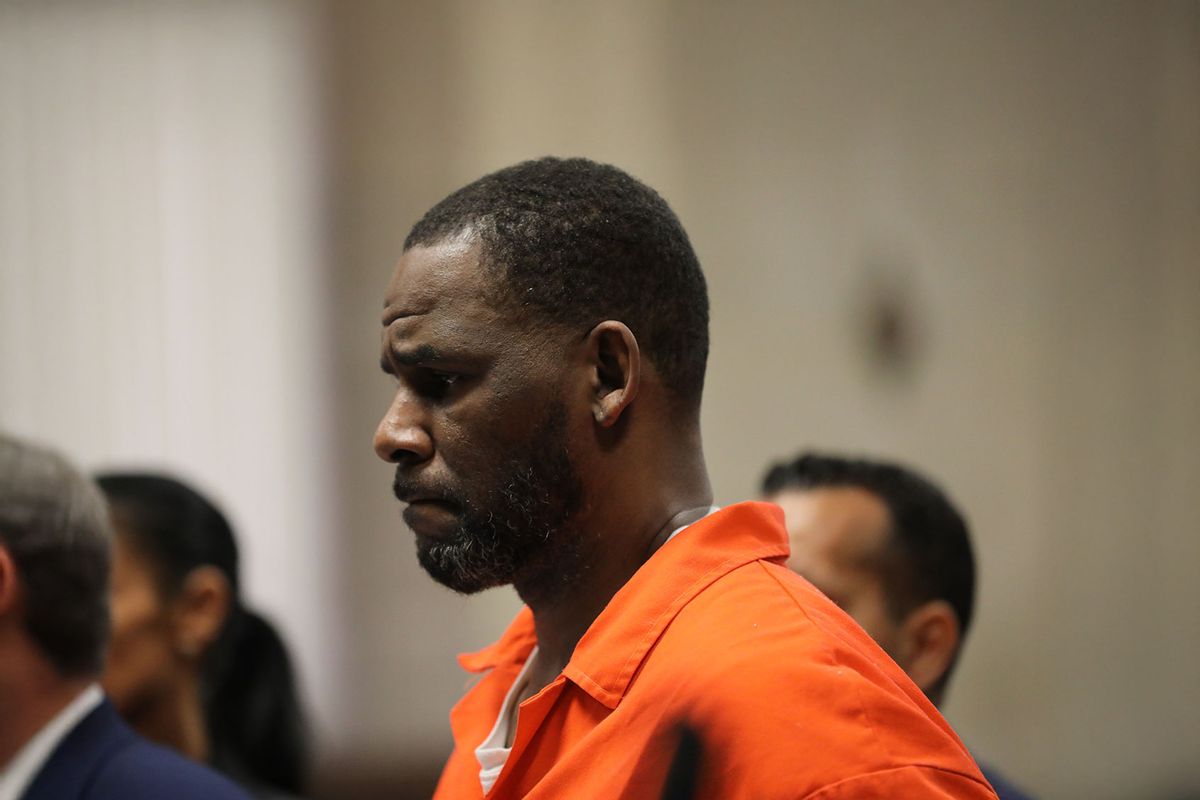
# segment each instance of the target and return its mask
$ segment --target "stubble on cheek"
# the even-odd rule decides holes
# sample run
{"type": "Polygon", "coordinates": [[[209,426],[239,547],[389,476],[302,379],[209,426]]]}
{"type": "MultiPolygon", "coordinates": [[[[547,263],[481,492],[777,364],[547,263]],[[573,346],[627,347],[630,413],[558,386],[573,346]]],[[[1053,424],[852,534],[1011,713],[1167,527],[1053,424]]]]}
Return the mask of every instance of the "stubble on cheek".
{"type": "Polygon", "coordinates": [[[582,486],[568,455],[566,445],[566,411],[560,402],[549,406],[534,434],[525,444],[500,462],[478,492],[460,492],[458,526],[446,539],[417,538],[418,560],[432,577],[457,592],[472,593],[491,587],[518,582],[537,592],[542,584],[558,585],[575,572],[577,538],[570,530],[570,520],[582,503],[582,486]]]}

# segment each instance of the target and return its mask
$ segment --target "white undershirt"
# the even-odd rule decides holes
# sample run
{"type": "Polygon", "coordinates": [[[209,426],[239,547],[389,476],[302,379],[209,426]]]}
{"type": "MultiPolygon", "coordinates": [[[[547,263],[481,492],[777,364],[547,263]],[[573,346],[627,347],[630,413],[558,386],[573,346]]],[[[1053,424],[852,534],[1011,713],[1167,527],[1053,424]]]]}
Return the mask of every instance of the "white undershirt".
{"type": "MultiPolygon", "coordinates": [[[[524,688],[528,680],[528,673],[538,650],[535,646],[506,694],[494,727],[485,739],[474,751],[480,767],[480,782],[485,796],[490,792],[502,771],[511,752],[511,747],[505,746],[516,717],[517,707],[516,698],[524,688]]],[[[695,522],[676,528],[663,543],[669,541],[695,522]]],[[[705,517],[719,510],[719,506],[711,505],[708,510],[705,517]]],[[[1,796],[0,800],[7,800],[1,796]]]]}
{"type": "Polygon", "coordinates": [[[677,528],[672,532],[664,542],[664,544],[675,537],[687,528],[719,510],[720,510],[720,507],[716,505],[711,505],[702,517],[692,522],[677,528]]]}
{"type": "Polygon", "coordinates": [[[508,691],[503,702],[496,722],[492,730],[482,743],[476,748],[475,754],[480,766],[480,782],[485,796],[492,789],[502,770],[511,751],[511,747],[505,746],[515,715],[517,697],[528,681],[528,674],[537,652],[535,645],[508,691]]]}
{"type": "Polygon", "coordinates": [[[16,800],[23,794],[62,740],[93,710],[103,702],[103,693],[97,684],[91,684],[39,730],[0,771],[0,800],[16,800]]]}

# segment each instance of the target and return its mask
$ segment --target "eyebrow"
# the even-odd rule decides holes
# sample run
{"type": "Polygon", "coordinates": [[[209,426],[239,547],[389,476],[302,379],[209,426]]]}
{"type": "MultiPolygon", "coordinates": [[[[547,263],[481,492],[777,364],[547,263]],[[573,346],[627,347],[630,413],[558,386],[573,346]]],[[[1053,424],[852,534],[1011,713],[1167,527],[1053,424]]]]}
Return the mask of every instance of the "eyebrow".
{"type": "Polygon", "coordinates": [[[390,351],[390,357],[386,353],[381,359],[381,369],[386,373],[391,374],[391,363],[409,366],[416,366],[421,364],[441,360],[441,354],[436,348],[428,344],[422,344],[411,350],[401,351],[390,351]]]}

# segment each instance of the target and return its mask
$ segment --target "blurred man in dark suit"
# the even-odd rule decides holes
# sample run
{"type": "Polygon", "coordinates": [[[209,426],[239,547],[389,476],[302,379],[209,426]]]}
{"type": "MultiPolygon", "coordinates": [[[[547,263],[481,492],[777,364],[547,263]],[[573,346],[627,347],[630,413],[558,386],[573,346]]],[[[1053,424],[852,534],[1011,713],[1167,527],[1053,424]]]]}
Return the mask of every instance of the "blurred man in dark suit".
{"type": "Polygon", "coordinates": [[[97,684],[109,630],[108,594],[111,534],[105,503],[95,486],[58,455],[0,434],[0,800],[248,800],[241,790],[209,770],[139,738],[119,718],[97,684]]]}
{"type": "MultiPolygon", "coordinates": [[[[910,469],[892,463],[807,453],[771,467],[762,484],[764,499],[783,507],[791,546],[788,566],[809,580],[857,621],[892,657],[936,706],[941,704],[973,615],[976,569],[966,521],[941,490],[910,469]]],[[[980,765],[1002,800],[1020,800],[1027,797],[992,770],[980,765]]]]}

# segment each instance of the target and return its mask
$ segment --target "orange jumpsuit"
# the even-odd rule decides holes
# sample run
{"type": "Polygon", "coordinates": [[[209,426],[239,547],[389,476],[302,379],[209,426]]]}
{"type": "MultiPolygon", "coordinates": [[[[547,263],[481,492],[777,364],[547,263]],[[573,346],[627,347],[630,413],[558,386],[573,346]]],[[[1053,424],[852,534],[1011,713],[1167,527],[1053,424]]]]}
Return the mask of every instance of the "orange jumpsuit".
{"type": "MultiPolygon", "coordinates": [[[[650,800],[659,797],[677,744],[678,722],[687,721],[700,735],[704,753],[698,779],[699,797],[724,800],[786,798],[996,798],[963,745],[925,696],[854,622],[810,584],[783,566],[790,551],[780,509],[764,503],[742,503],[721,510],[694,524],[659,549],[617,593],[581,639],[565,669],[552,683],[520,705],[512,751],[488,798],[626,799],[650,800]]],[[[493,728],[507,692],[536,642],[532,614],[526,607],[495,645],[458,659],[466,670],[485,674],[450,713],[455,745],[434,797],[449,800],[483,798],[474,750],[493,728]]]]}

